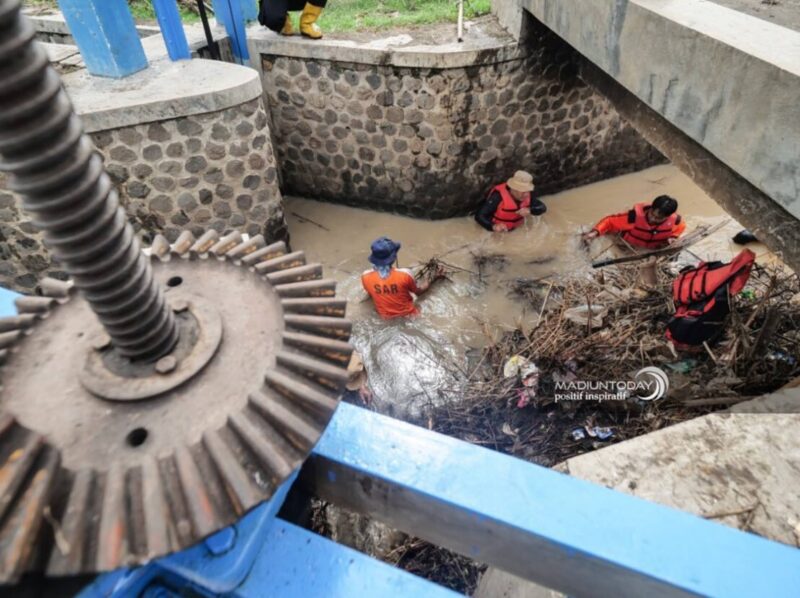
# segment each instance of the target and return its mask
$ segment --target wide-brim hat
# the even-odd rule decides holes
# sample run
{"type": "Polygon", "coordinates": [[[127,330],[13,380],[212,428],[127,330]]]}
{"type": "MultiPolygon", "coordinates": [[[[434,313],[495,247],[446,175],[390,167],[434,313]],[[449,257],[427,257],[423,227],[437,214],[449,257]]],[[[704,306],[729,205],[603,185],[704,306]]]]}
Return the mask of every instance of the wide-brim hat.
{"type": "Polygon", "coordinates": [[[521,170],[515,172],[514,176],[508,179],[506,184],[510,188],[520,192],[531,192],[534,188],[533,179],[531,174],[521,170]]]}
{"type": "Polygon", "coordinates": [[[401,243],[393,241],[387,237],[381,237],[372,242],[371,249],[371,253],[368,259],[373,265],[380,266],[388,266],[395,262],[397,253],[401,247],[401,243]]]}

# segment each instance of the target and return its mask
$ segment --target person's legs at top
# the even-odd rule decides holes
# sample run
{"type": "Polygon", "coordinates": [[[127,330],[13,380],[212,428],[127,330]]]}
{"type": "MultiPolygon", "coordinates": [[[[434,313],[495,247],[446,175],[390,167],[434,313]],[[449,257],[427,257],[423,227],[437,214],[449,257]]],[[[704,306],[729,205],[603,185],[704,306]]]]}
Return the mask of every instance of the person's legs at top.
{"type": "Polygon", "coordinates": [[[316,22],[328,0],[314,0],[305,3],[300,19],[300,31],[305,36],[314,39],[318,39],[322,37],[322,32],[316,22]]]}
{"type": "Polygon", "coordinates": [[[259,22],[273,31],[278,32],[284,35],[291,35],[295,32],[289,15],[289,11],[293,11],[302,10],[305,4],[305,0],[261,0],[259,15],[259,22]]]}

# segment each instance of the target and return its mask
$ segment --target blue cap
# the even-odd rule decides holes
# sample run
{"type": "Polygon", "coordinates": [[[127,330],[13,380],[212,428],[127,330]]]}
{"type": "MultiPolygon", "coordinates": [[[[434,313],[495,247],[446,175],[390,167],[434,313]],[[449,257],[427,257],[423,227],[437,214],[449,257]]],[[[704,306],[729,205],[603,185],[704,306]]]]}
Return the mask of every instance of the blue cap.
{"type": "Polygon", "coordinates": [[[393,241],[387,237],[381,237],[372,242],[371,247],[371,254],[368,259],[373,265],[380,266],[385,266],[390,265],[395,262],[398,250],[401,248],[401,243],[393,241]]]}

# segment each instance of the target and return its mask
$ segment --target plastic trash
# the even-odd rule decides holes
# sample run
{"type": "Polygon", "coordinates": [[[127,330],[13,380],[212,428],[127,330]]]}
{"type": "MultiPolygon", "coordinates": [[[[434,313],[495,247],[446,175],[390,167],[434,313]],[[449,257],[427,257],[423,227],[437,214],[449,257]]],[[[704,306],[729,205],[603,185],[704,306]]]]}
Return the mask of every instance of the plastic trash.
{"type": "Polygon", "coordinates": [[[754,234],[750,231],[746,229],[743,229],[732,238],[733,242],[739,245],[745,245],[754,242],[758,242],[758,240],[754,234]]]}
{"type": "Polygon", "coordinates": [[[507,360],[504,365],[503,374],[505,378],[510,378],[519,374],[522,368],[530,364],[528,359],[520,355],[514,355],[507,360]]]}
{"type": "Polygon", "coordinates": [[[690,372],[697,366],[698,362],[696,359],[684,359],[684,360],[672,363],[664,364],[667,368],[677,373],[686,374],[690,372]]]}
{"type": "Polygon", "coordinates": [[[773,351],[767,355],[767,360],[774,361],[784,363],[788,365],[793,366],[797,364],[797,359],[793,356],[780,351],[773,351]]]}
{"type": "Polygon", "coordinates": [[[591,427],[585,426],[586,433],[591,437],[600,440],[606,440],[611,438],[615,435],[612,429],[608,427],[603,427],[597,426],[591,427]]]}
{"type": "Polygon", "coordinates": [[[567,309],[564,313],[564,317],[574,323],[583,326],[587,326],[591,316],[591,328],[598,328],[602,326],[604,317],[608,314],[608,309],[602,305],[591,305],[591,314],[589,305],[582,305],[580,306],[567,309]]]}
{"type": "Polygon", "coordinates": [[[573,440],[578,441],[585,439],[586,435],[584,429],[582,428],[577,428],[572,430],[571,435],[573,439],[573,440]]]}

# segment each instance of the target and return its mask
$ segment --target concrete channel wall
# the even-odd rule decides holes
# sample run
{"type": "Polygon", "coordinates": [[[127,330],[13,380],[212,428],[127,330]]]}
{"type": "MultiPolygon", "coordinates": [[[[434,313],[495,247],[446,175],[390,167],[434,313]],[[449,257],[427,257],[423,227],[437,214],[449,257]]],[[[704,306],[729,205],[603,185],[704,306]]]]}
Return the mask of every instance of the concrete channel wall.
{"type": "Polygon", "coordinates": [[[663,117],[768,196],[795,218],[800,218],[800,82],[800,33],[703,0],[688,2],[666,2],[654,0],[495,0],[495,14],[514,34],[523,35],[524,9],[663,117]]]}
{"type": "MultiPolygon", "coordinates": [[[[138,233],[148,243],[157,232],[174,241],[183,229],[198,236],[210,228],[222,233],[233,230],[264,235],[270,242],[287,238],[276,164],[258,74],[252,69],[220,62],[194,60],[174,63],[163,60],[124,80],[93,78],[83,70],[64,76],[65,86],[116,187],[121,201],[138,233]]],[[[30,293],[42,276],[65,276],[50,259],[41,238],[20,207],[18,197],[4,189],[6,181],[0,178],[0,286],[30,293]]]]}
{"type": "Polygon", "coordinates": [[[332,41],[284,40],[262,29],[248,30],[251,53],[262,73],[284,193],[429,218],[449,217],[469,213],[491,185],[521,168],[532,171],[539,193],[550,193],[644,168],[663,161],[663,157],[618,115],[609,102],[578,78],[574,51],[549,33],[520,46],[508,37],[478,46],[450,44],[391,48],[332,41]]]}

